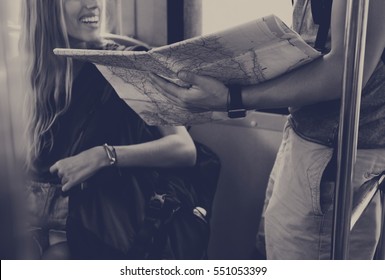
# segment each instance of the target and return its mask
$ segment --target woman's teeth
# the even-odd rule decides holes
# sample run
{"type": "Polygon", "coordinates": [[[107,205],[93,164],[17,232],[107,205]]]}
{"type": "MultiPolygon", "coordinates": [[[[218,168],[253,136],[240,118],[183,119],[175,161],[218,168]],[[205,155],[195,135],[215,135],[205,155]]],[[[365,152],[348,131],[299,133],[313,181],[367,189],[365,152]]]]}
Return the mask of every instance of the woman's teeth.
{"type": "Polygon", "coordinates": [[[80,21],[83,23],[90,24],[94,23],[98,23],[99,21],[99,16],[94,16],[90,17],[86,17],[81,19],[80,21]]]}

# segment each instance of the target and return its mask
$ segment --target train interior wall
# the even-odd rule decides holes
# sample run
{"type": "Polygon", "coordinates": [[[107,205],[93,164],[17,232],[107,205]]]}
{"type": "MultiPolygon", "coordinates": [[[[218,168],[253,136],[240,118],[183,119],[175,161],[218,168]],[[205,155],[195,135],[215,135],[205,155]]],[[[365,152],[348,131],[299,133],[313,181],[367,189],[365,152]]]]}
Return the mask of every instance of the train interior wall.
{"type": "Polygon", "coordinates": [[[220,122],[194,126],[190,130],[192,137],[211,148],[219,157],[221,161],[221,170],[216,195],[214,200],[211,224],[211,238],[209,244],[209,259],[248,259],[254,249],[255,237],[260,220],[264,201],[265,192],[269,176],[281,139],[283,127],[287,117],[283,115],[255,112],[251,112],[245,119],[220,122]]]}

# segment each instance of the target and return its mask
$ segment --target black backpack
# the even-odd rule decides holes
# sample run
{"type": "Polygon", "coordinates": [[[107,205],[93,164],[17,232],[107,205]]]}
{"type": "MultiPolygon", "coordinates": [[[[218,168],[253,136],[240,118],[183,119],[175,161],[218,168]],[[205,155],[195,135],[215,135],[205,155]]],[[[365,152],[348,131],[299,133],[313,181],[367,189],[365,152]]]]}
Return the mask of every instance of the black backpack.
{"type": "MultiPolygon", "coordinates": [[[[220,158],[209,148],[201,143],[194,141],[197,152],[196,164],[192,167],[182,168],[152,169],[145,171],[146,180],[150,179],[154,192],[147,204],[144,222],[136,237],[132,248],[129,257],[135,259],[207,259],[207,250],[210,234],[210,221],[213,202],[218,182],[221,166],[220,158]],[[207,213],[202,213],[199,209],[204,209],[207,213]]],[[[141,124],[139,129],[142,141],[150,141],[157,138],[157,133],[153,127],[149,127],[140,120],[141,124]]]]}

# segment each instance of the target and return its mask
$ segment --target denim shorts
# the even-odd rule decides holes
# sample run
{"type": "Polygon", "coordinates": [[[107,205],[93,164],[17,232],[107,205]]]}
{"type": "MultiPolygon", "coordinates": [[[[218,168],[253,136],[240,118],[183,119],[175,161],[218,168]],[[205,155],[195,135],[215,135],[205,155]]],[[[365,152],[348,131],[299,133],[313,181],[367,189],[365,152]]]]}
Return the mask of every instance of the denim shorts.
{"type": "MultiPolygon", "coordinates": [[[[330,259],[331,245],[331,236],[333,220],[333,210],[334,182],[326,180],[321,180],[325,169],[332,157],[333,152],[331,148],[305,140],[297,135],[287,122],[284,131],[283,139],[277,155],[275,164],[271,173],[267,190],[263,219],[264,223],[260,230],[260,235],[265,235],[267,259],[330,259]]],[[[381,203],[378,193],[355,225],[350,235],[350,259],[372,259],[379,239],[381,222],[381,203]]],[[[385,149],[370,149],[366,150],[358,150],[353,175],[353,194],[365,182],[373,178],[385,170],[385,149]]]]}

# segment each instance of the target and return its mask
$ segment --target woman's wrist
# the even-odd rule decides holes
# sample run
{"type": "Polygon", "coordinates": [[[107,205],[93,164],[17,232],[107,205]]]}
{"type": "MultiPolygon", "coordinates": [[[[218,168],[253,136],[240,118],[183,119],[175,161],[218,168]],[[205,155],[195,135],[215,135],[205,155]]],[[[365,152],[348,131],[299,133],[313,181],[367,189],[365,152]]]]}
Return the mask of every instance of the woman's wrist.
{"type": "Polygon", "coordinates": [[[107,158],[110,166],[118,165],[117,164],[117,157],[115,149],[115,147],[107,144],[106,142],[103,146],[104,151],[107,158]]]}
{"type": "Polygon", "coordinates": [[[104,146],[98,146],[91,149],[94,151],[95,157],[94,159],[96,164],[100,170],[101,169],[105,168],[112,165],[111,164],[109,157],[106,153],[104,146]]]}

